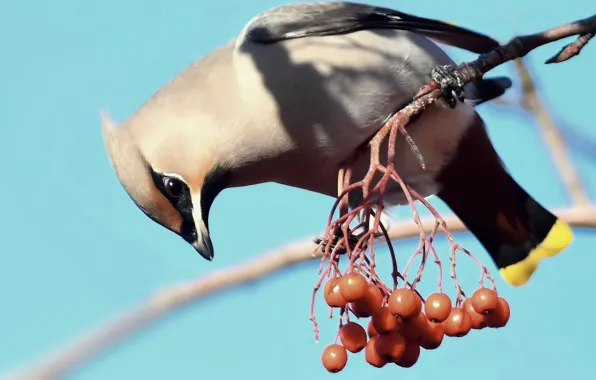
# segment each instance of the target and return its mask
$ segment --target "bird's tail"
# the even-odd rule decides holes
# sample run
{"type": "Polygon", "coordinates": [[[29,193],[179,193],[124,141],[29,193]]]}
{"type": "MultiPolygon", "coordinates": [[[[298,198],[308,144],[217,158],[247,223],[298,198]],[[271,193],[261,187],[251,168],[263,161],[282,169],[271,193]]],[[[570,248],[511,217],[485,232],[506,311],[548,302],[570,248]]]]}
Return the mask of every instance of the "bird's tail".
{"type": "Polygon", "coordinates": [[[499,269],[504,280],[511,285],[518,286],[526,284],[543,259],[555,256],[569,245],[573,239],[573,232],[567,224],[542,206],[517,183],[506,170],[488,137],[482,119],[477,115],[477,119],[460,142],[457,154],[443,170],[438,179],[442,186],[441,191],[437,194],[453,211],[486,249],[499,269]]]}

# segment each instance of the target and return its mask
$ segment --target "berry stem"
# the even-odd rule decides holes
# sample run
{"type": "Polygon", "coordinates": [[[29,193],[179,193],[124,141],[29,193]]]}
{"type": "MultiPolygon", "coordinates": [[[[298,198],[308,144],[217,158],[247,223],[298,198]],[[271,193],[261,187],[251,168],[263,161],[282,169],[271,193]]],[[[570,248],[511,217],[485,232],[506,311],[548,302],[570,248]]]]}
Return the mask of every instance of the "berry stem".
{"type": "MultiPolygon", "coordinates": [[[[446,235],[450,245],[451,276],[457,291],[456,306],[460,306],[466,296],[457,279],[456,270],[456,251],[463,251],[481,267],[480,285],[488,277],[496,291],[494,280],[484,265],[470,252],[456,243],[444,220],[433,206],[401,177],[395,168],[395,151],[398,134],[404,138],[410,137],[404,127],[410,117],[405,109],[392,116],[372,138],[367,147],[371,151],[368,171],[362,180],[351,183],[353,159],[341,166],[338,175],[338,196],[334,203],[328,218],[327,226],[317,249],[323,248],[323,255],[318,272],[321,276],[314,290],[311,305],[311,316],[317,341],[319,332],[314,310],[314,304],[317,291],[326,277],[342,275],[338,264],[345,251],[349,263],[343,274],[360,273],[366,277],[368,282],[377,286],[383,295],[383,303],[398,286],[400,280],[417,294],[424,303],[424,298],[416,289],[417,284],[421,281],[428,258],[431,253],[439,269],[439,274],[437,284],[439,292],[443,293],[443,266],[434,245],[435,238],[440,228],[446,235]],[[419,245],[406,264],[402,273],[398,269],[398,262],[395,250],[390,240],[388,232],[381,222],[381,216],[384,209],[384,197],[390,180],[398,184],[410,207],[415,222],[419,227],[419,245]],[[381,236],[385,239],[391,256],[393,286],[389,287],[382,282],[376,271],[375,239],[381,236]],[[422,203],[433,215],[436,222],[429,235],[423,228],[420,216],[415,201],[422,203]],[[419,255],[422,256],[415,278],[411,283],[406,278],[414,259],[419,255]],[[381,164],[380,155],[380,146],[388,137],[386,165],[381,164]],[[362,199],[358,206],[350,208],[349,198],[354,191],[359,192],[358,199],[362,199]],[[359,214],[364,215],[355,227],[350,227],[359,214]]],[[[349,308],[344,308],[340,313],[340,326],[345,313],[349,322],[349,308]]],[[[422,155],[418,154],[420,163],[424,169],[422,155]]]]}

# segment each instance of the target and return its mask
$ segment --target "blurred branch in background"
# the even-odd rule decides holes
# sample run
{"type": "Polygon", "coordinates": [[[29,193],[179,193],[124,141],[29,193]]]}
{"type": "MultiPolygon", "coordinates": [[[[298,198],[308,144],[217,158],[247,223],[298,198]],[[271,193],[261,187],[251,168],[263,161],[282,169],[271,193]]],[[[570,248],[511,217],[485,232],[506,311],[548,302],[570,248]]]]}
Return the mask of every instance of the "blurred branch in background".
{"type": "MultiPolygon", "coordinates": [[[[8,375],[7,379],[47,380],[61,378],[100,354],[163,318],[184,307],[226,290],[263,278],[268,275],[320,257],[320,254],[312,255],[317,245],[309,239],[285,246],[252,261],[187,282],[171,286],[158,291],[138,307],[125,313],[66,346],[58,349],[52,354],[23,372],[8,375]]],[[[567,190],[572,201],[569,207],[553,211],[561,218],[574,227],[596,228],[596,205],[590,202],[577,172],[568,154],[566,145],[555,122],[541,101],[529,71],[521,59],[515,62],[522,85],[521,103],[517,105],[532,115],[537,121],[543,138],[549,150],[557,171],[567,190]]],[[[392,241],[419,236],[419,227],[411,220],[393,224],[389,232],[392,241]]],[[[465,227],[457,217],[449,217],[446,221],[451,231],[466,231],[465,227]]],[[[422,221],[424,228],[430,232],[435,224],[435,218],[422,221]]]]}
{"type": "Polygon", "coordinates": [[[569,156],[565,142],[563,137],[551,115],[547,110],[540,100],[536,86],[529,70],[522,60],[518,60],[515,62],[522,88],[521,107],[536,118],[538,123],[541,134],[551,155],[559,175],[565,186],[568,193],[572,200],[572,204],[579,207],[589,205],[589,199],[587,193],[584,188],[578,173],[569,156]]]}

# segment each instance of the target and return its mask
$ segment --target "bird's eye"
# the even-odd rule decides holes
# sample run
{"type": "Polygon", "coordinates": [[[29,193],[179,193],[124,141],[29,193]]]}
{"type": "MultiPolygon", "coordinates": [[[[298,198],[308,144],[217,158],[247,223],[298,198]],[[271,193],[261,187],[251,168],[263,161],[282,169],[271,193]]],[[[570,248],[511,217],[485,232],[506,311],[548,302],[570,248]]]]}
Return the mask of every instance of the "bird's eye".
{"type": "Polygon", "coordinates": [[[175,178],[170,177],[166,177],[163,179],[165,190],[167,194],[167,195],[173,198],[177,198],[178,197],[182,194],[183,190],[183,183],[179,180],[175,178]]]}

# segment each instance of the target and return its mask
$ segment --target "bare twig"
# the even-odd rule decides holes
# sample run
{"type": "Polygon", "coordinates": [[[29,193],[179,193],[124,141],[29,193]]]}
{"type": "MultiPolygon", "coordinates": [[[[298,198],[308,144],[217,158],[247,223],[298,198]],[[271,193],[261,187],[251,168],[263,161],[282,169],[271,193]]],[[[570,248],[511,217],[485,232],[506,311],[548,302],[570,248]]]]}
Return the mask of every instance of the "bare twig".
{"type": "MultiPolygon", "coordinates": [[[[583,35],[596,33],[596,15],[593,16],[541,32],[528,35],[515,37],[505,44],[471,62],[461,64],[457,67],[463,76],[462,79],[464,83],[480,80],[485,73],[506,62],[525,57],[530,51],[547,44],[565,38],[576,35],[583,35]]],[[[439,83],[434,82],[422,88],[416,96],[416,101],[407,106],[417,110],[413,113],[421,112],[417,109],[423,109],[429,104],[441,96],[439,83]]],[[[576,44],[577,51],[581,50],[585,45],[576,44]]],[[[557,57],[568,50],[563,49],[557,57]]]]}
{"type": "MultiPolygon", "coordinates": [[[[487,53],[480,56],[474,61],[460,64],[457,68],[459,76],[458,81],[462,84],[480,80],[487,72],[504,63],[524,57],[531,51],[546,44],[565,38],[576,35],[580,36],[573,49],[568,46],[557,55],[551,59],[552,63],[556,61],[561,62],[571,58],[570,51],[574,50],[578,56],[580,50],[586,45],[590,38],[581,40],[581,36],[596,34],[596,15],[534,34],[515,37],[505,44],[487,53]],[[585,42],[581,44],[580,40],[585,42]]],[[[413,101],[392,117],[390,124],[402,131],[412,117],[426,109],[443,95],[441,85],[437,81],[432,81],[427,85],[423,86],[415,96],[413,101]]],[[[414,142],[408,142],[424,170],[423,160],[414,142]]]]}
{"type": "Polygon", "coordinates": [[[550,153],[559,175],[562,180],[571,199],[574,205],[578,206],[589,204],[589,199],[578,173],[573,164],[568,152],[563,138],[553,118],[540,99],[533,79],[525,63],[521,59],[515,61],[516,66],[522,87],[522,92],[521,107],[536,118],[543,138],[550,153]]]}
{"type": "Polygon", "coordinates": [[[586,33],[579,36],[574,42],[567,45],[558,53],[552,57],[548,59],[545,63],[549,64],[554,63],[559,63],[567,60],[573,57],[578,55],[585,46],[595,35],[595,33],[586,33]]]}
{"type": "Polygon", "coordinates": [[[501,54],[505,56],[504,60],[509,60],[524,57],[526,54],[540,46],[572,36],[579,36],[576,42],[568,45],[557,54],[548,60],[547,63],[557,63],[565,61],[578,54],[596,32],[596,15],[538,33],[529,35],[516,37],[507,44],[503,46],[503,50],[496,49],[488,55],[501,54]],[[515,55],[515,57],[510,56],[515,55]]]}

